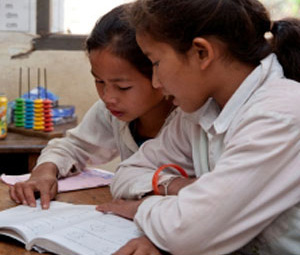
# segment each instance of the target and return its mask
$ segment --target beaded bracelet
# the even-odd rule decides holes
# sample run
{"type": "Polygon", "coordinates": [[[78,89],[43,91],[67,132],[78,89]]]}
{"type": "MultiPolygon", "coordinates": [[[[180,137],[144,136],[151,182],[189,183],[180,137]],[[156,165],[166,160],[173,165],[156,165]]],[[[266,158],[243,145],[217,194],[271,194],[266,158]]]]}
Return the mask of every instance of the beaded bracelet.
{"type": "Polygon", "coordinates": [[[182,178],[182,176],[175,175],[173,176],[172,176],[168,179],[160,183],[159,185],[163,186],[164,190],[164,195],[167,196],[168,194],[168,187],[172,181],[176,178],[182,178]]]}
{"type": "MultiPolygon", "coordinates": [[[[155,171],[155,172],[152,179],[152,187],[155,195],[160,195],[159,189],[158,186],[158,181],[160,172],[167,168],[172,167],[170,168],[175,168],[180,174],[186,178],[188,178],[188,174],[186,173],[184,169],[179,166],[175,164],[165,164],[161,166],[155,171]]],[[[166,187],[165,188],[166,190],[166,187]]]]}

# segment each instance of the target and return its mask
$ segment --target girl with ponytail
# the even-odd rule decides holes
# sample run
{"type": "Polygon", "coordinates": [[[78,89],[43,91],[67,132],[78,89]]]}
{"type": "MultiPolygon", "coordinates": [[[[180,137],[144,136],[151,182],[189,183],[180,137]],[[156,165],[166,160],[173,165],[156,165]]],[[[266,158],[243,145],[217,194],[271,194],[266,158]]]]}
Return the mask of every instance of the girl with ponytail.
{"type": "MultiPolygon", "coordinates": [[[[137,154],[121,164],[111,188],[114,197],[132,199],[137,201],[119,201],[97,208],[103,211],[111,211],[134,220],[156,246],[175,255],[221,255],[237,251],[241,254],[280,255],[300,255],[300,249],[300,82],[300,22],[296,19],[288,19],[272,22],[265,7],[257,0],[136,0],[128,11],[129,20],[136,30],[138,44],[153,64],[153,87],[162,89],[166,95],[174,97],[174,103],[184,111],[175,117],[159,138],[145,144],[137,154]],[[151,177],[160,166],[169,163],[177,164],[186,169],[190,178],[182,178],[170,169],[158,181],[159,195],[152,195],[151,177]],[[124,182],[129,173],[135,173],[134,177],[124,182]]],[[[137,239],[114,254],[152,254],[140,250],[137,239]]]]}

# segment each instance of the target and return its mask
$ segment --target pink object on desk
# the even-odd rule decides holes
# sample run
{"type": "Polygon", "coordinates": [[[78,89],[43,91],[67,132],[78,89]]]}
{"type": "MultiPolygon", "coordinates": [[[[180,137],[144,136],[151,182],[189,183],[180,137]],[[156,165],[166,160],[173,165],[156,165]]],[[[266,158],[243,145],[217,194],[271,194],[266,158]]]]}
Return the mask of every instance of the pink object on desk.
{"type": "MultiPolygon", "coordinates": [[[[68,191],[84,189],[97,187],[109,185],[111,182],[114,174],[105,170],[100,169],[96,168],[87,168],[80,172],[79,174],[60,179],[58,181],[58,192],[64,192],[68,191]]],[[[29,179],[30,174],[18,175],[10,175],[2,174],[0,178],[5,184],[13,185],[17,182],[25,181],[29,179]]]]}

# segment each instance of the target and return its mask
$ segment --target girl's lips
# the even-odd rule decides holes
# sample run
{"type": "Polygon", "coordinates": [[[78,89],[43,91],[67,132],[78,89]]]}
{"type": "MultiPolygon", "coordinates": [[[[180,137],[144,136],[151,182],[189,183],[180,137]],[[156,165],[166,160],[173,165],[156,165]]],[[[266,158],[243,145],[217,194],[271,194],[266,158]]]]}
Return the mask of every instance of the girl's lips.
{"type": "Polygon", "coordinates": [[[124,113],[122,112],[117,111],[113,110],[110,110],[111,114],[117,117],[122,117],[124,113]]]}

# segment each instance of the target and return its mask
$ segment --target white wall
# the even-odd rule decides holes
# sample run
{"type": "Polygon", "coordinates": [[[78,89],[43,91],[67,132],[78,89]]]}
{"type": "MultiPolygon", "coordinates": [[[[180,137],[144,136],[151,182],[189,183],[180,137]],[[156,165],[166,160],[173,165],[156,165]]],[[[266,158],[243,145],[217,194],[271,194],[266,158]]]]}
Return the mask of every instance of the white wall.
{"type": "Polygon", "coordinates": [[[85,51],[35,51],[23,58],[11,59],[11,56],[29,50],[31,46],[32,35],[13,32],[0,32],[0,92],[4,92],[7,96],[9,100],[13,100],[19,96],[19,68],[23,67],[23,93],[27,92],[27,67],[31,67],[31,87],[35,87],[37,83],[37,77],[36,73],[38,67],[47,69],[48,89],[60,97],[59,101],[60,105],[75,105],[78,118],[80,121],[84,114],[89,108],[98,98],[93,79],[90,73],[90,65],[87,57],[85,51]]]}

